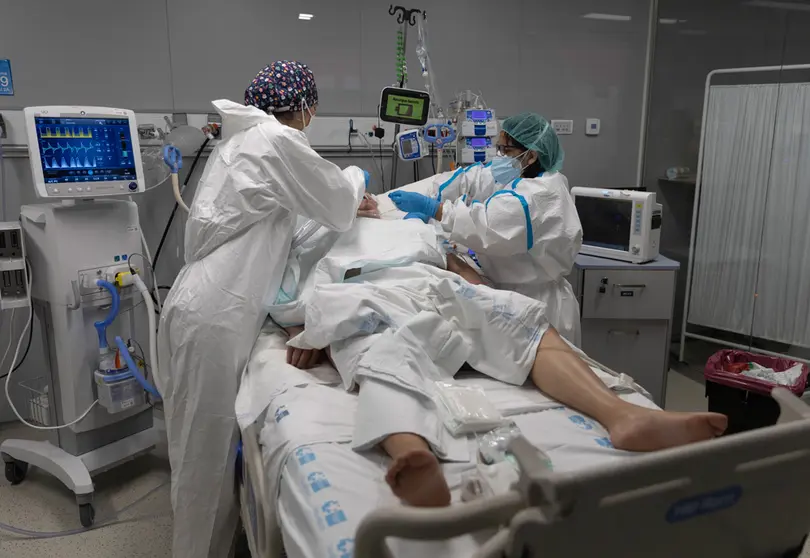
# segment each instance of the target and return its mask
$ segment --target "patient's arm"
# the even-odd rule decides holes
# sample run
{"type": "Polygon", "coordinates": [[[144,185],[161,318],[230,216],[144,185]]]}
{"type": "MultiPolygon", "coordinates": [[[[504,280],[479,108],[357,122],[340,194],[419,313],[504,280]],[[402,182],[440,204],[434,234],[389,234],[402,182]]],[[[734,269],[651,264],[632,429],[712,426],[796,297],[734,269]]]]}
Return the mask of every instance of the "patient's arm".
{"type": "MultiPolygon", "coordinates": [[[[300,369],[309,369],[315,367],[321,362],[323,355],[323,351],[316,349],[300,349],[287,346],[287,363],[292,365],[300,369]]],[[[284,328],[290,338],[294,337],[304,331],[304,326],[293,326],[284,328]]]]}
{"type": "Polygon", "coordinates": [[[472,284],[479,285],[484,284],[484,282],[479,274],[470,266],[460,258],[453,254],[447,254],[447,270],[457,274],[463,278],[468,282],[472,284]]]}

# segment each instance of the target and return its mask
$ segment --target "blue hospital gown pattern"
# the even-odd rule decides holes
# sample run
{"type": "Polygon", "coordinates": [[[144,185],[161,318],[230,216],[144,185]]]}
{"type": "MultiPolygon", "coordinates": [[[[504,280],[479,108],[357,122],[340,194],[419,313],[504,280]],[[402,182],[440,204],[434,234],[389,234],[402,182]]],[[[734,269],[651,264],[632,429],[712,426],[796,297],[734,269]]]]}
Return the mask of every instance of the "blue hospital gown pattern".
{"type": "Polygon", "coordinates": [[[323,472],[312,472],[307,475],[307,482],[313,492],[316,493],[322,490],[331,486],[326,476],[323,472]]]}
{"type": "Polygon", "coordinates": [[[594,422],[587,418],[580,415],[573,415],[569,416],[569,420],[574,424],[584,430],[593,430],[594,426],[594,422]]]}
{"type": "Polygon", "coordinates": [[[330,527],[337,525],[346,521],[347,519],[346,514],[342,511],[340,503],[335,500],[329,500],[321,506],[321,511],[327,526],[330,527]]]}
{"type": "Polygon", "coordinates": [[[354,551],[354,538],[346,538],[340,540],[335,546],[336,553],[334,556],[337,558],[352,558],[354,551]]]}
{"type": "Polygon", "coordinates": [[[275,416],[275,422],[277,423],[281,421],[284,417],[289,416],[289,412],[284,405],[283,405],[276,409],[274,416],[275,416]]]}
{"type": "Polygon", "coordinates": [[[303,465],[316,460],[316,458],[314,453],[309,447],[300,448],[294,452],[297,460],[300,465],[303,465]]]}
{"type": "Polygon", "coordinates": [[[599,438],[595,438],[595,443],[602,447],[606,448],[613,449],[614,447],[612,443],[608,437],[601,437],[599,438]]]}

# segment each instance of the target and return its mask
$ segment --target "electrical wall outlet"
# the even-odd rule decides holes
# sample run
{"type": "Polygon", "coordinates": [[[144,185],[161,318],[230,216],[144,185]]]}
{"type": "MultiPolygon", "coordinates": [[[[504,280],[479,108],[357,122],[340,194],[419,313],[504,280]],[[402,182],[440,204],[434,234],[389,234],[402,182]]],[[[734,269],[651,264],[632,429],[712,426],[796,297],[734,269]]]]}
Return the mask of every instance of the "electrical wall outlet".
{"type": "Polygon", "coordinates": [[[559,135],[568,135],[573,134],[573,129],[574,125],[573,120],[552,120],[551,123],[555,132],[559,135]]]}
{"type": "Polygon", "coordinates": [[[188,126],[188,113],[172,113],[172,121],[174,126],[188,126]]]}
{"type": "Polygon", "coordinates": [[[594,118],[587,118],[586,121],[586,135],[593,136],[599,135],[601,128],[601,123],[600,119],[594,118]]]}

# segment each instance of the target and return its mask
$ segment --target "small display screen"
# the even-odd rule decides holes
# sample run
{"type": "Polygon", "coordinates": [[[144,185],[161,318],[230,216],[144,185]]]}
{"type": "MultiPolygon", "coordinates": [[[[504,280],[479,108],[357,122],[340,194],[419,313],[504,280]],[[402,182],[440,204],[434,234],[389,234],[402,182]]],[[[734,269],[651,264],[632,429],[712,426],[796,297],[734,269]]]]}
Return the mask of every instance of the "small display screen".
{"type": "Polygon", "coordinates": [[[426,100],[422,98],[406,97],[401,95],[391,94],[387,96],[386,115],[390,117],[406,119],[411,120],[417,123],[421,122],[426,100]]]}
{"type": "Polygon", "coordinates": [[[414,140],[408,139],[401,142],[402,151],[404,156],[409,156],[414,153],[414,140]]]}
{"type": "Polygon", "coordinates": [[[625,251],[629,249],[629,244],[632,216],[632,202],[622,201],[606,198],[582,197],[577,195],[575,202],[583,230],[583,243],[587,245],[625,251]]]}
{"type": "Polygon", "coordinates": [[[468,115],[468,119],[477,120],[484,120],[489,117],[488,112],[483,110],[472,110],[467,113],[468,115]]]}
{"type": "Polygon", "coordinates": [[[35,121],[40,161],[43,173],[44,182],[50,184],[84,182],[98,182],[132,180],[137,178],[129,120],[125,118],[51,117],[35,117],[35,121]]]}
{"type": "Polygon", "coordinates": [[[488,145],[488,138],[472,138],[469,140],[471,147],[478,148],[486,148],[488,145]]]}

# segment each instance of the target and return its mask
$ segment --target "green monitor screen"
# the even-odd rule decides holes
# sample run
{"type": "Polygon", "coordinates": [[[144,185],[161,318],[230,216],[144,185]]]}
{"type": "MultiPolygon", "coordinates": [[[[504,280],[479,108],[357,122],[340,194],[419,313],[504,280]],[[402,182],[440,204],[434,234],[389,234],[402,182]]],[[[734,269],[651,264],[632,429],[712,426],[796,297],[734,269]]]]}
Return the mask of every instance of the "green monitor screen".
{"type": "Polygon", "coordinates": [[[385,121],[403,124],[424,125],[427,120],[429,108],[429,96],[426,92],[388,87],[383,90],[380,107],[380,118],[385,121]]]}

